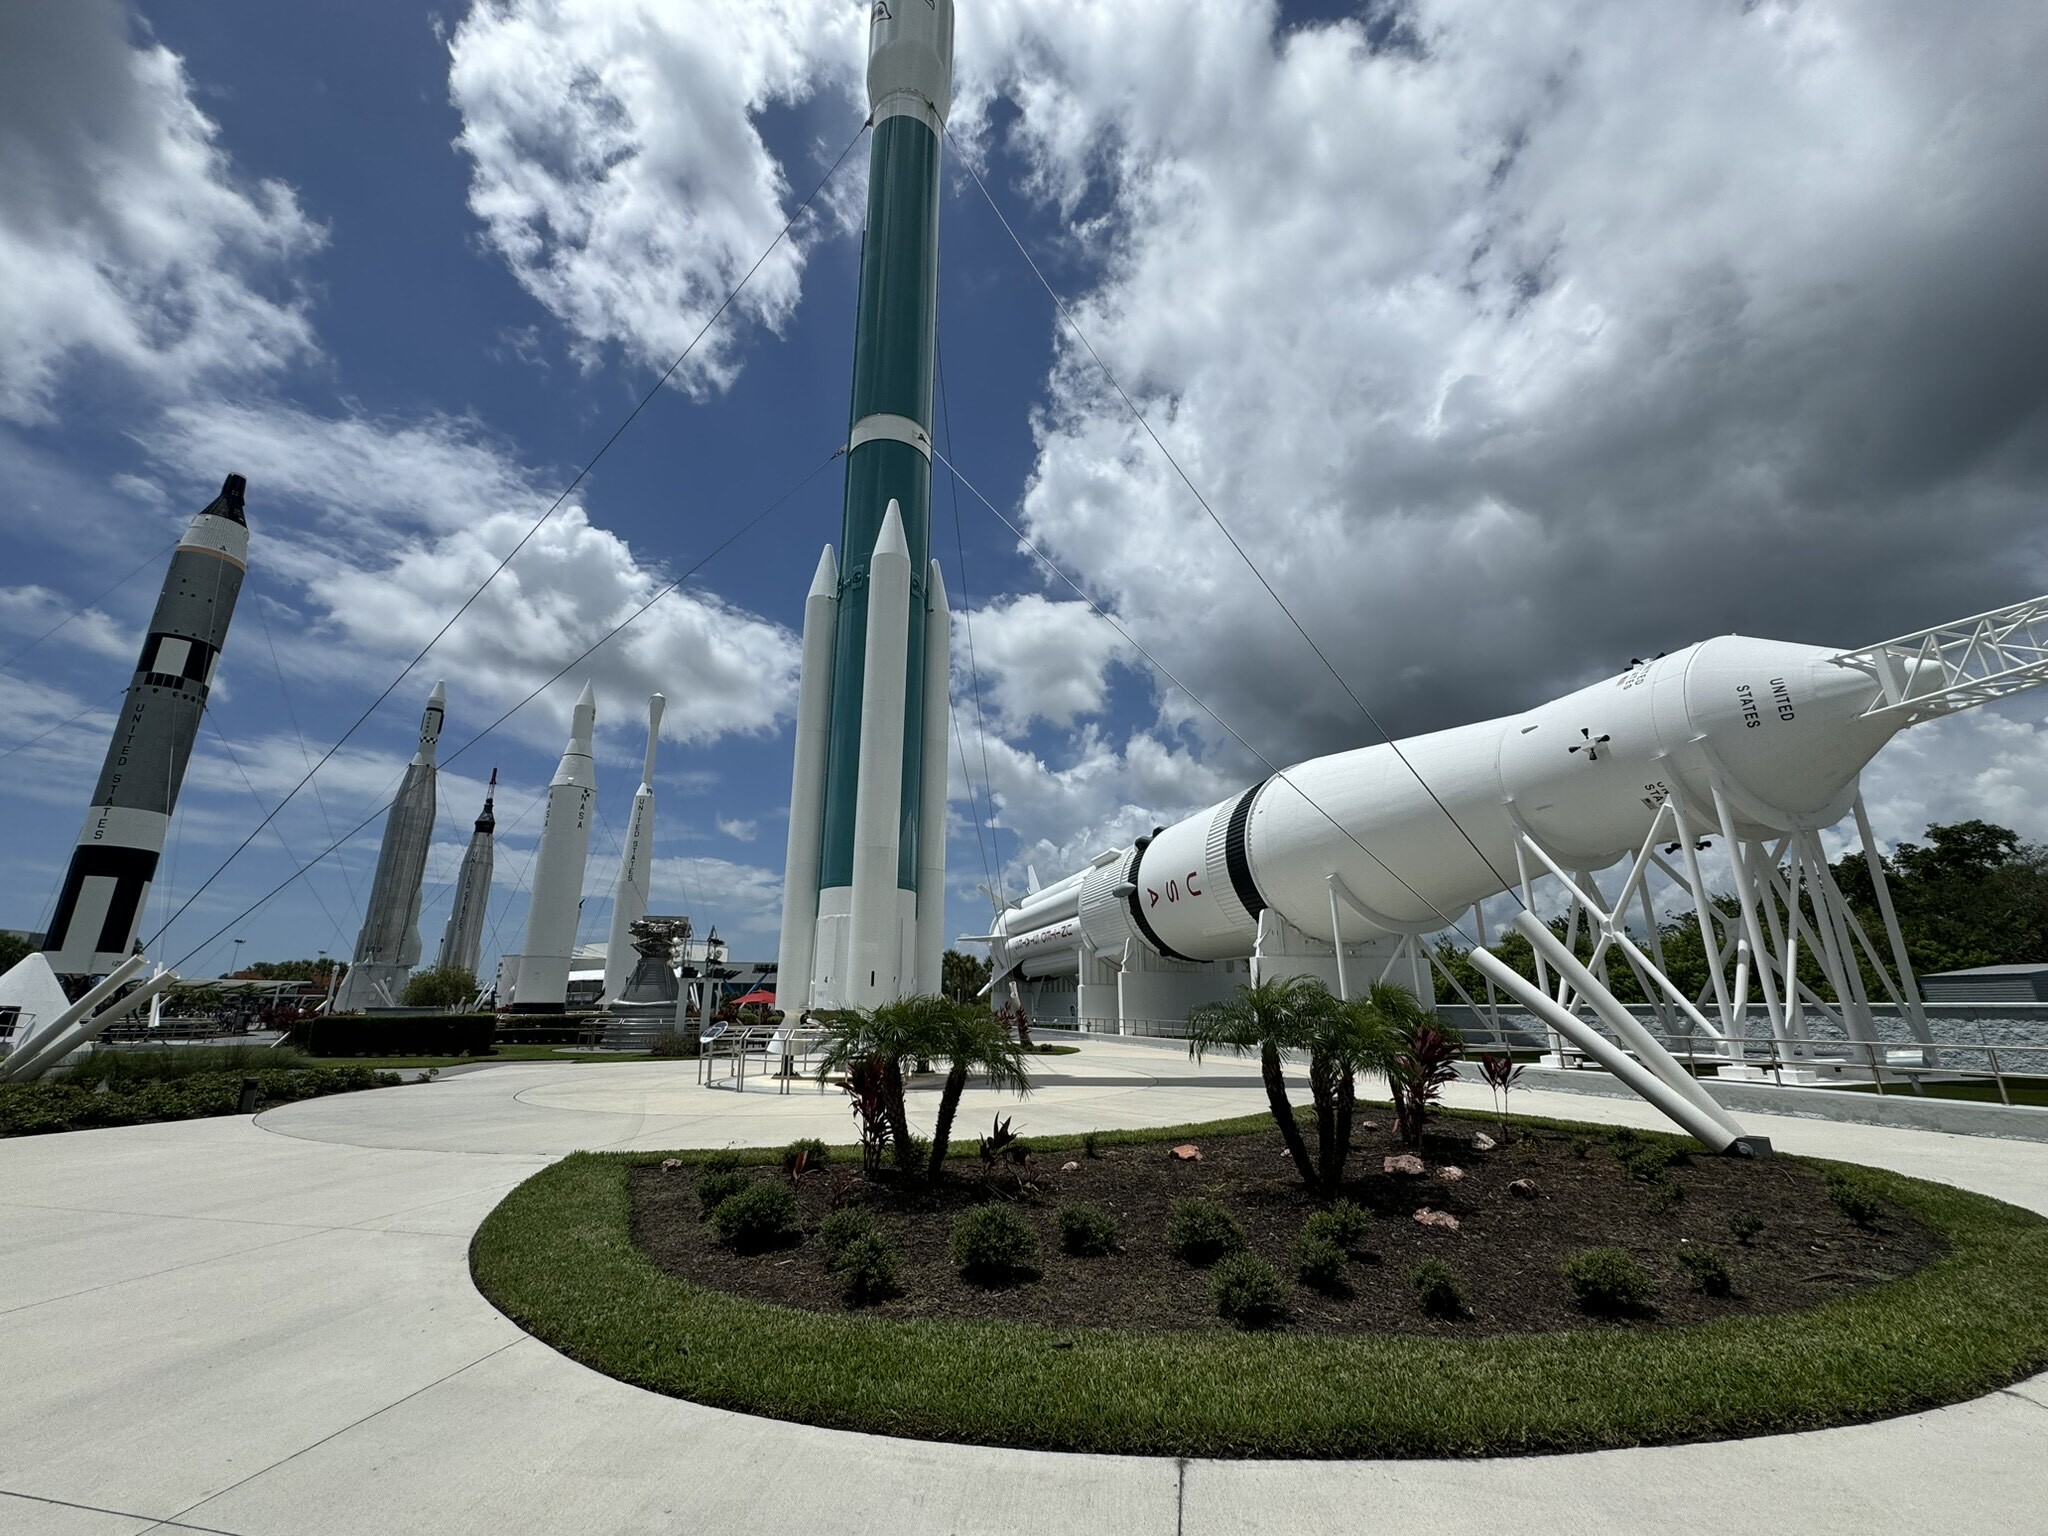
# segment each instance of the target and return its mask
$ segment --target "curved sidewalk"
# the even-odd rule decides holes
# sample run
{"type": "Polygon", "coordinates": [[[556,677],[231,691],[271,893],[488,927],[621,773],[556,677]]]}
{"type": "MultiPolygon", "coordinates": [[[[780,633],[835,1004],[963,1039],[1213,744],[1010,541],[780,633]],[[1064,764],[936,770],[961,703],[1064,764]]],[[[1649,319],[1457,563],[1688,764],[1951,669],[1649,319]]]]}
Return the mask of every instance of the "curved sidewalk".
{"type": "MultiPolygon", "coordinates": [[[[1453,1533],[2016,1531],[2048,1528],[2048,1376],[1958,1407],[1873,1425],[1754,1441],[1491,1462],[1234,1463],[1052,1455],[879,1439],[733,1415],[649,1394],[592,1373],[522,1334],[478,1296],[467,1275],[468,1236],[508,1188],[569,1149],[778,1144],[801,1134],[850,1139],[846,1101],[810,1090],[738,1094],[697,1088],[691,1065],[518,1065],[236,1118],[0,1141],[0,1532],[103,1533],[190,1529],[268,1536],[385,1532],[985,1533],[1130,1532],[1151,1536],[1387,1529],[1453,1533]]],[[[1212,1119],[1264,1108],[1246,1065],[1105,1042],[1041,1063],[1043,1087],[1026,1100],[971,1093],[960,1124],[974,1129],[999,1107],[1028,1133],[1212,1119]]],[[[1781,1148],[1878,1164],[2048,1210],[2048,1145],[1750,1116],[1781,1148]]],[[[1560,1095],[1516,1094],[1519,1110],[1613,1123],[1658,1124],[1646,1106],[1560,1095]]]]}

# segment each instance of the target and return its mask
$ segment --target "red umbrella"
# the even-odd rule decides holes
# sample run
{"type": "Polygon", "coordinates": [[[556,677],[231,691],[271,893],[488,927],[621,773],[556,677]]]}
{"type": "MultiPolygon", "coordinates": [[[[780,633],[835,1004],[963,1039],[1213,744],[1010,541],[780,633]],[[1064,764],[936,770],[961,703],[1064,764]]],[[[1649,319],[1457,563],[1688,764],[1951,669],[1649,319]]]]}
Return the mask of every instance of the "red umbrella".
{"type": "Polygon", "coordinates": [[[732,1006],[741,1007],[759,1004],[773,1005],[776,1000],[775,991],[766,989],[756,989],[737,999],[732,1006]]]}

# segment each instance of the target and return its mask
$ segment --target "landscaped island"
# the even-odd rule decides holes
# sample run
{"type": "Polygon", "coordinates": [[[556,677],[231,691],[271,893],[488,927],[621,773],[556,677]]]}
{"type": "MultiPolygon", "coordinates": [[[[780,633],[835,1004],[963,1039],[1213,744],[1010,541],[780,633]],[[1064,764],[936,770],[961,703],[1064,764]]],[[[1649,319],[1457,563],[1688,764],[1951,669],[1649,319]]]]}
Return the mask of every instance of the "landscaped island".
{"type": "Polygon", "coordinates": [[[1323,1456],[1483,1454],[1574,1449],[1773,1432],[1878,1417],[1974,1396],[2048,1364],[2048,1223],[2026,1211],[1939,1185],[1787,1157],[1751,1163],[1687,1155],[1678,1139],[1545,1122],[1443,1116],[1415,1144],[1398,1136],[1390,1107],[1358,1105],[1347,1177],[1336,1191],[1305,1185],[1271,1119],[1038,1141],[951,1157],[937,1179],[900,1177],[854,1151],[573,1157],[525,1183],[483,1224],[472,1250],[478,1285],[518,1323],[582,1361],[642,1386],[744,1411],[884,1433],[1049,1448],[1165,1454],[1323,1456]]]}

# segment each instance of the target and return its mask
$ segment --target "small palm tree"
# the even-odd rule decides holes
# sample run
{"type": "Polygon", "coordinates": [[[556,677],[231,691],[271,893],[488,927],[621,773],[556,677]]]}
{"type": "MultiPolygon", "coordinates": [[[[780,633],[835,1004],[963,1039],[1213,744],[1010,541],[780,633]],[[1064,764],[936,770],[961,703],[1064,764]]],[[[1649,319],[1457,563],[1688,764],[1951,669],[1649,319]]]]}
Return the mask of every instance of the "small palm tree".
{"type": "Polygon", "coordinates": [[[930,1057],[949,1063],[931,1141],[927,1178],[936,1183],[942,1169],[960,1099],[971,1073],[985,1073],[992,1088],[1029,1093],[1030,1083],[1025,1051],[1003,1022],[986,1008],[968,1004],[952,1004],[949,1017],[935,1021],[938,1027],[928,1043],[930,1057]]]}
{"type": "Polygon", "coordinates": [[[1299,976],[1241,987],[1232,999],[1196,1009],[1189,1018],[1189,1056],[1199,1062],[1207,1049],[1222,1048],[1239,1055],[1258,1054],[1269,1107],[1290,1156],[1305,1184],[1320,1188],[1320,1175],[1296,1120],[1283,1075],[1281,1051],[1307,1046],[1310,1029],[1307,1017],[1324,1011],[1336,1002],[1325,986],[1313,977],[1299,976]]]}

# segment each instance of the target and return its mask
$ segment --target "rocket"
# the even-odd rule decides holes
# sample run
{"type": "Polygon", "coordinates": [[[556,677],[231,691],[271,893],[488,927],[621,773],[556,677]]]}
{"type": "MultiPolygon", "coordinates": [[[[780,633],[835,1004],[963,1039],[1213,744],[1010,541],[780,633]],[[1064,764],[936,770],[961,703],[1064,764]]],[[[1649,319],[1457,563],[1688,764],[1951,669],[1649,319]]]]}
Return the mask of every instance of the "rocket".
{"type": "Polygon", "coordinates": [[[475,975],[480,959],[483,924],[493,878],[495,817],[494,800],[497,775],[494,767],[482,811],[474,823],[473,834],[459,870],[452,905],[443,933],[436,966],[443,969],[453,968],[475,975]]]}
{"type": "Polygon", "coordinates": [[[631,925],[645,914],[649,906],[654,822],[654,763],[666,698],[657,692],[649,698],[649,727],[642,781],[635,795],[615,886],[602,998],[607,1004],[617,1000],[634,970],[637,956],[632,943],[631,925]]]}
{"type": "MultiPolygon", "coordinates": [[[[1633,853],[1673,798],[1692,821],[1747,841],[1832,825],[1851,812],[1861,770],[1909,717],[1883,708],[1871,676],[1848,652],[1727,635],[1648,661],[1524,713],[1326,756],[1293,766],[1042,889],[994,922],[997,975],[1072,976],[1100,956],[1128,972],[1168,962],[1221,962],[1252,957],[1264,927],[1279,918],[1314,941],[1348,943],[1446,929],[1470,906],[1517,883],[1519,838],[1526,832],[1564,869],[1598,871],[1633,853]]],[[[1931,670],[1909,680],[1914,691],[1938,681],[1931,670]]]]}
{"type": "Polygon", "coordinates": [[[59,975],[101,975],[114,969],[131,953],[245,572],[248,548],[244,476],[229,474],[219,495],[195,517],[175,549],[45,940],[51,966],[59,975]]]}
{"type": "Polygon", "coordinates": [[[571,735],[548,790],[545,818],[535,859],[528,918],[509,1011],[515,1013],[563,1013],[575,943],[596,789],[592,747],[596,707],[593,687],[587,682],[573,710],[571,735]]]}
{"type": "Polygon", "coordinates": [[[948,713],[949,621],[929,542],[940,147],[952,86],[953,6],[950,0],[873,7],[867,80],[873,136],[855,345],[845,495],[838,560],[827,546],[806,604],[777,991],[783,1010],[870,1005],[938,989],[944,906],[945,748],[948,713]]]}
{"type": "Polygon", "coordinates": [[[397,1005],[409,972],[418,964],[421,948],[418,925],[422,886],[437,811],[437,743],[445,719],[446,685],[437,681],[423,710],[416,751],[407,767],[387,818],[365,915],[352,962],[335,1004],[337,1013],[397,1005]]]}

